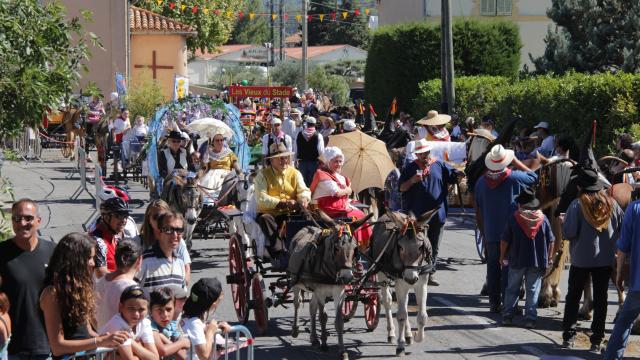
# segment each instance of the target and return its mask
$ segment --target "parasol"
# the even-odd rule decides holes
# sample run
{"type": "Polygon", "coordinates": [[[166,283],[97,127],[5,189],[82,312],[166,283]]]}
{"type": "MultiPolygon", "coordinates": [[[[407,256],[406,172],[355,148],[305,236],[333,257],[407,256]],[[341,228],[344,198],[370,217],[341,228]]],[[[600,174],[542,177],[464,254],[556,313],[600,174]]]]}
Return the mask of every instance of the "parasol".
{"type": "Polygon", "coordinates": [[[191,122],[188,126],[191,130],[196,132],[201,135],[205,135],[210,138],[218,134],[220,134],[229,140],[233,137],[234,133],[230,127],[227,124],[220,120],[212,118],[202,118],[191,122]]]}
{"type": "Polygon", "coordinates": [[[331,135],[329,139],[329,145],[339,147],[344,154],[345,160],[342,171],[342,174],[350,178],[351,182],[351,187],[356,193],[368,188],[373,187],[383,189],[386,178],[395,167],[388,153],[385,143],[377,139],[367,135],[360,131],[355,131],[344,134],[336,135],[331,135]]]}

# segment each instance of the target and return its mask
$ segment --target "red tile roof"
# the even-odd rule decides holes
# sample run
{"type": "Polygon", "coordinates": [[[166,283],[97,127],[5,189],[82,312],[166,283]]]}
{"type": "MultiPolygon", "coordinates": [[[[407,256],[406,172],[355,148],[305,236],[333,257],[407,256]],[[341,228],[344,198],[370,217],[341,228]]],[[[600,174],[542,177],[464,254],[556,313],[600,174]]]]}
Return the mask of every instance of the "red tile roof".
{"type": "Polygon", "coordinates": [[[210,60],[225,54],[243,50],[243,49],[252,47],[255,45],[239,44],[232,45],[226,45],[220,46],[216,48],[217,52],[212,53],[206,52],[202,53],[199,49],[195,51],[194,56],[197,58],[205,60],[210,60]]]}
{"type": "Polygon", "coordinates": [[[163,33],[186,34],[195,34],[196,32],[192,26],[179,22],[168,17],[157,14],[148,10],[132,6],[130,6],[129,9],[130,29],[132,33],[163,33]]]}

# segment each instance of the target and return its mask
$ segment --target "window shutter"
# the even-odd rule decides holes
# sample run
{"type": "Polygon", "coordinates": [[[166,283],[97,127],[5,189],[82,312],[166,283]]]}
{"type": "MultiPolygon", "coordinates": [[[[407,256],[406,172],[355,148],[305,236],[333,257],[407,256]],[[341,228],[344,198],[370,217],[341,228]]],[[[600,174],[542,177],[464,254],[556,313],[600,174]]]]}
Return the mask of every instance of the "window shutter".
{"type": "Polygon", "coordinates": [[[481,15],[486,16],[495,16],[496,14],[496,1],[498,0],[481,0],[481,15]]]}
{"type": "Polygon", "coordinates": [[[512,0],[497,0],[496,9],[496,13],[497,15],[510,16],[512,15],[512,0]]]}

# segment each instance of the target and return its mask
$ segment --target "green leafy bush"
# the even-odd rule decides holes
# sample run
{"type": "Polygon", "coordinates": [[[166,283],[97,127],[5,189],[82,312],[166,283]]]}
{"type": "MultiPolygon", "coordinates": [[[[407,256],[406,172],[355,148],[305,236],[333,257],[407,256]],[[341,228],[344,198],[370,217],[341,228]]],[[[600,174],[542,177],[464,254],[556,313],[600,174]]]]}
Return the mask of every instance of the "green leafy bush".
{"type": "Polygon", "coordinates": [[[130,88],[125,100],[126,106],[129,110],[131,118],[140,115],[144,117],[147,122],[149,122],[157,106],[165,102],[165,99],[162,93],[162,89],[158,83],[153,79],[148,71],[146,71],[137,77],[130,88]]]}
{"type": "MultiPolygon", "coordinates": [[[[419,90],[418,83],[440,77],[440,26],[430,23],[411,23],[394,26],[383,27],[374,33],[369,50],[365,72],[365,98],[372,103],[380,115],[386,113],[394,97],[398,100],[399,110],[409,110],[413,108],[413,100],[417,97],[419,90]]],[[[512,22],[500,21],[482,22],[466,20],[455,22],[453,26],[454,62],[456,76],[489,75],[516,77],[518,72],[521,44],[518,27],[512,22]]]]}
{"type": "MultiPolygon", "coordinates": [[[[579,138],[591,129],[593,120],[598,120],[596,150],[601,154],[607,153],[620,132],[629,132],[638,131],[640,96],[640,75],[623,73],[613,74],[609,73],[592,75],[575,73],[570,73],[561,77],[544,76],[532,77],[521,80],[497,77],[461,77],[456,80],[457,112],[462,118],[469,116],[480,117],[491,114],[496,118],[498,127],[512,116],[519,113],[523,118],[523,123],[518,126],[531,126],[540,121],[549,121],[554,133],[564,133],[579,138]]],[[[438,108],[440,100],[440,80],[432,80],[420,84],[420,94],[415,102],[414,113],[421,114],[431,108],[438,108]]]]}

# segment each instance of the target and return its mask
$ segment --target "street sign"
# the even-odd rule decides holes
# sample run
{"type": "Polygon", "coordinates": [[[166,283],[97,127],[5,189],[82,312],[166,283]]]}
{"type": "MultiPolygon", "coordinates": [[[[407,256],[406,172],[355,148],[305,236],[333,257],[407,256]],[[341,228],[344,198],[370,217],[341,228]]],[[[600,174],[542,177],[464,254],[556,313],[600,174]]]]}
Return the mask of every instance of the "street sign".
{"type": "Polygon", "coordinates": [[[247,97],[268,98],[290,98],[293,94],[293,87],[279,86],[274,87],[264,86],[231,86],[227,89],[229,90],[229,96],[243,98],[247,97]]]}

